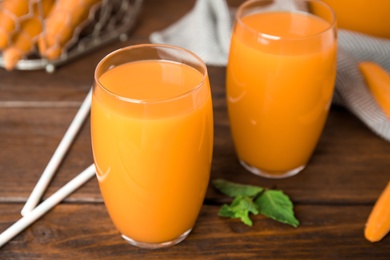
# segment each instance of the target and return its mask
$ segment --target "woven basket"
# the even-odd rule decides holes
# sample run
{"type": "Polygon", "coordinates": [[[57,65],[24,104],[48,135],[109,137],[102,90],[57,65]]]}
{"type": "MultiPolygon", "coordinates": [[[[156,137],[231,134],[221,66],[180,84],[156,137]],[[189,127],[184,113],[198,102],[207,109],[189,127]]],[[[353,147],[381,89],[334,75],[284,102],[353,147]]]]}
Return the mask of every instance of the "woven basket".
{"type": "MultiPolygon", "coordinates": [[[[91,8],[87,19],[75,29],[72,39],[64,46],[60,57],[54,60],[48,60],[40,57],[38,51],[34,49],[28,55],[18,62],[15,69],[22,70],[35,70],[44,69],[48,72],[54,72],[55,68],[68,62],[84,54],[92,51],[101,46],[113,41],[118,40],[124,41],[126,40],[138,17],[144,0],[102,0],[102,2],[91,8]]],[[[0,52],[0,66],[4,68],[4,62],[0,52]]],[[[38,0],[37,4],[41,4],[38,0]]]]}

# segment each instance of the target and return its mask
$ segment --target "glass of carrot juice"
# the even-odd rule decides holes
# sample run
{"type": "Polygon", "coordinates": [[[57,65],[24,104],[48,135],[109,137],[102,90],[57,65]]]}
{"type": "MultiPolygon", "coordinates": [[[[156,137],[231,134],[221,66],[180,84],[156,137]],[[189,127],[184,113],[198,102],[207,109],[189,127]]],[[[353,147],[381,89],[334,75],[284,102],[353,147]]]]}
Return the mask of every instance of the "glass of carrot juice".
{"type": "Polygon", "coordinates": [[[232,35],[226,77],[227,104],[233,142],[241,165],[254,174],[270,178],[283,178],[297,174],[306,166],[317,144],[326,120],[331,103],[336,75],[336,55],[337,43],[335,13],[322,1],[310,0],[277,1],[269,0],[252,0],[244,3],[238,8],[232,35]]]}
{"type": "Polygon", "coordinates": [[[322,0],[330,6],[335,12],[337,16],[337,20],[338,28],[350,30],[367,34],[372,36],[390,39],[390,0],[374,0],[376,1],[368,0],[322,0]]]}
{"type": "Polygon", "coordinates": [[[178,243],[185,239],[193,227],[201,208],[208,184],[213,150],[213,119],[211,94],[206,66],[202,60],[185,49],[166,45],[145,44],[127,47],[113,52],[102,59],[95,69],[95,83],[93,89],[91,116],[91,126],[92,148],[97,177],[102,196],[111,219],[123,238],[131,244],[139,247],[152,249],[170,246],[178,243]]]}

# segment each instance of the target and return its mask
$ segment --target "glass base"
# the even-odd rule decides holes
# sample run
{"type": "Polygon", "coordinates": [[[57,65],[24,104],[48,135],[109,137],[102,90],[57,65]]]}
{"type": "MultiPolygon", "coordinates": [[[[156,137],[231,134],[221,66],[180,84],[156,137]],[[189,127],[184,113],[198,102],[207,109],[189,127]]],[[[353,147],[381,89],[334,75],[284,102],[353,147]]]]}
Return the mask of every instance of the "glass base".
{"type": "Polygon", "coordinates": [[[177,238],[173,240],[159,243],[152,243],[142,242],[136,241],[122,234],[122,238],[123,238],[130,244],[136,246],[140,248],[149,249],[157,249],[169,247],[177,244],[181,242],[188,236],[192,229],[189,230],[185,232],[177,238]]]}
{"type": "Polygon", "coordinates": [[[267,172],[252,166],[241,160],[239,160],[240,163],[245,169],[254,174],[262,177],[276,179],[280,179],[290,177],[295,175],[304,169],[306,165],[303,165],[291,170],[283,172],[267,172]]]}

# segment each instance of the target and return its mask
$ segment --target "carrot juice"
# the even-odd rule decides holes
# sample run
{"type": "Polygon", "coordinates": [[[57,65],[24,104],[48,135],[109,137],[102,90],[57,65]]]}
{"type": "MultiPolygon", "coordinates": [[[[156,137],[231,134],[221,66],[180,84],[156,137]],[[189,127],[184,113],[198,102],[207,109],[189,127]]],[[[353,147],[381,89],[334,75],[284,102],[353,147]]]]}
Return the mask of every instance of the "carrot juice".
{"type": "Polygon", "coordinates": [[[241,164],[251,172],[265,177],[278,178],[290,176],[297,173],[305,167],[318,141],[328,114],[334,87],[336,71],[336,42],[334,32],[325,33],[330,26],[328,22],[313,15],[295,12],[282,11],[252,13],[236,21],[232,37],[229,60],[227,70],[227,102],[232,135],[236,150],[241,164]]]}
{"type": "Polygon", "coordinates": [[[390,0],[374,0],[376,1],[368,0],[321,0],[330,5],[337,15],[338,23],[339,28],[351,30],[379,37],[390,39],[390,0]]]}
{"type": "Polygon", "coordinates": [[[92,142],[94,158],[100,189],[110,216],[118,230],[127,241],[135,245],[148,248],[156,248],[168,245],[180,236],[183,240],[193,227],[203,202],[209,179],[213,140],[213,123],[211,95],[207,75],[185,64],[162,60],[146,60],[125,63],[108,70],[100,76],[94,88],[91,115],[92,142]]]}

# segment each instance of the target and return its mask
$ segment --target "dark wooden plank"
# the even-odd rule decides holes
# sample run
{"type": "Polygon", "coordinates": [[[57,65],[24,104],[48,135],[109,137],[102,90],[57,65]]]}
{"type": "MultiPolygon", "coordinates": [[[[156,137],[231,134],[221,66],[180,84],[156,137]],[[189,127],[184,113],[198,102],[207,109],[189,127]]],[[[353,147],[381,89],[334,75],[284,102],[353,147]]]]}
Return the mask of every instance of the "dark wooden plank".
{"type": "MultiPolygon", "coordinates": [[[[390,176],[390,145],[376,136],[351,114],[343,109],[336,107],[332,109],[327,126],[324,131],[323,136],[313,157],[306,170],[294,177],[282,180],[270,180],[258,177],[244,170],[237,161],[230,135],[224,100],[219,94],[214,96],[215,116],[215,146],[211,178],[224,178],[234,181],[284,189],[295,201],[303,203],[355,203],[362,204],[373,203],[390,176]]],[[[55,150],[78,108],[35,109],[0,109],[0,146],[8,148],[0,150],[0,170],[4,179],[0,184],[0,200],[21,201],[28,196],[55,150]]],[[[85,125],[71,148],[49,190],[49,195],[92,163],[89,123],[87,118],[85,125]]],[[[85,195],[86,200],[101,199],[95,184],[84,191],[80,199],[85,195]]],[[[207,195],[208,199],[213,200],[222,198],[219,194],[210,188],[207,195]]],[[[217,92],[222,92],[220,86],[217,92]]]]}
{"type": "Polygon", "coordinates": [[[196,0],[177,1],[172,1],[146,0],[144,0],[144,7],[140,19],[139,25],[134,33],[132,37],[138,38],[141,35],[146,36],[155,31],[159,31],[164,29],[170,25],[176,22],[191,10],[194,6],[196,0]]]}
{"type": "MultiPolygon", "coordinates": [[[[31,192],[65,133],[74,117],[78,108],[58,108],[54,109],[42,108],[16,108],[14,109],[0,109],[0,148],[0,171],[2,175],[2,180],[0,183],[0,201],[25,201],[31,192]]],[[[80,132],[61,165],[48,190],[48,194],[50,194],[64,185],[64,184],[83,170],[93,162],[90,139],[89,121],[88,117],[80,132]]],[[[95,198],[99,193],[96,183],[93,186],[89,185],[85,193],[80,194],[80,197],[84,197],[88,200],[95,198]]]]}
{"type": "MultiPolygon", "coordinates": [[[[390,255],[390,244],[389,237],[378,243],[370,243],[363,238],[363,229],[370,207],[364,206],[316,206],[308,205],[296,207],[296,213],[302,224],[298,229],[274,221],[261,216],[254,217],[254,227],[248,227],[236,220],[221,218],[217,216],[218,206],[204,206],[193,231],[185,241],[171,248],[150,251],[137,248],[127,244],[119,235],[113,226],[102,204],[97,204],[62,204],[58,206],[6,245],[0,251],[0,259],[35,259],[39,258],[50,259],[163,259],[171,258],[176,259],[203,259],[207,258],[218,259],[347,259],[387,259],[390,255]]],[[[18,211],[21,205],[15,204],[0,204],[0,211],[5,213],[0,215],[0,228],[4,229],[19,218],[18,211]]]]}

